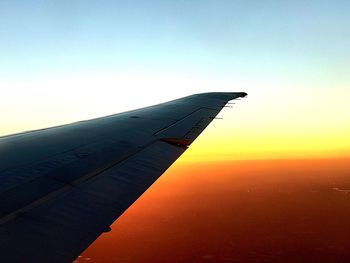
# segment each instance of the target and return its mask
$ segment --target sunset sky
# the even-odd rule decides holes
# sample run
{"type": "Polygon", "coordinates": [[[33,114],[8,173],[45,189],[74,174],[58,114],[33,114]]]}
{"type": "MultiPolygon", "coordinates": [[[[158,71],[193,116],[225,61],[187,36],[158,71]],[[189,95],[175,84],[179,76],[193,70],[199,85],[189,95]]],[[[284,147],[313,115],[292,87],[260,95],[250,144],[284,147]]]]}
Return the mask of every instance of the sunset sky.
{"type": "Polygon", "coordinates": [[[0,1],[0,90],[1,135],[77,121],[137,108],[195,93],[210,91],[245,91],[249,93],[249,97],[220,113],[224,120],[216,120],[195,143],[185,156],[186,160],[251,159],[328,157],[344,157],[349,155],[350,143],[350,87],[350,21],[348,17],[350,6],[349,1],[233,1],[229,0],[215,1],[204,0],[198,1],[23,1],[0,1]]]}
{"type": "Polygon", "coordinates": [[[112,232],[102,235],[76,262],[126,262],[272,262],[350,262],[350,246],[348,223],[350,219],[348,192],[350,188],[348,161],[350,154],[350,1],[346,0],[134,0],[127,1],[116,0],[0,0],[0,136],[99,117],[159,103],[196,93],[216,91],[248,92],[248,97],[236,102],[232,108],[225,108],[218,116],[224,119],[215,120],[168,171],[133,205],[112,226],[112,232]]]}

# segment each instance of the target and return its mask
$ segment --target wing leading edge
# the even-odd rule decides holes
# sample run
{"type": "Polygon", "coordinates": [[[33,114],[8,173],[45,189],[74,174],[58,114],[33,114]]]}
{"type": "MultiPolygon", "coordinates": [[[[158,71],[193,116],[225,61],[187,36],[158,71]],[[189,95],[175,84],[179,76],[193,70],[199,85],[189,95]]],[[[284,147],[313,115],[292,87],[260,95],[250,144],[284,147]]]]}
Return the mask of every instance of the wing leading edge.
{"type": "Polygon", "coordinates": [[[229,100],[245,97],[246,93],[211,93],[197,94],[154,106],[92,120],[0,138],[0,255],[0,262],[71,262],[103,232],[109,231],[109,226],[153,183],[187,148],[216,116],[229,100]]]}

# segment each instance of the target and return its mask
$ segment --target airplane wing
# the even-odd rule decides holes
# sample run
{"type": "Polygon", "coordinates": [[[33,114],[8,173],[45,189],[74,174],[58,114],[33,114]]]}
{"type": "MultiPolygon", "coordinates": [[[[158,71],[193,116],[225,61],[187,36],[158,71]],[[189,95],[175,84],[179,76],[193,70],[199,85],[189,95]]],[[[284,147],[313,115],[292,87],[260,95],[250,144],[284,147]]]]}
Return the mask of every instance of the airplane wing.
{"type": "Polygon", "coordinates": [[[110,230],[110,225],[145,191],[180,156],[221,110],[229,100],[245,97],[246,93],[211,93],[197,94],[154,106],[82,122],[8,136],[0,137],[0,262],[71,262],[102,233],[110,230]]]}

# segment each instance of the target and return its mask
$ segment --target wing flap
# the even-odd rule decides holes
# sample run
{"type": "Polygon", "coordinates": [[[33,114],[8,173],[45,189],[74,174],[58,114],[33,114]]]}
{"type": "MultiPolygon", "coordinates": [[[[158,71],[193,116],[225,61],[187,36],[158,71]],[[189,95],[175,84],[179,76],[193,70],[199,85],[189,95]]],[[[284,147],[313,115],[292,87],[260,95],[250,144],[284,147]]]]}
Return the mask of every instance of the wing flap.
{"type": "MultiPolygon", "coordinates": [[[[191,114],[170,126],[163,130],[156,133],[157,136],[163,138],[184,138],[186,134],[190,133],[193,129],[197,129],[202,131],[212,119],[209,118],[215,117],[219,111],[217,110],[204,108],[200,108],[191,114]],[[208,122],[205,121],[207,118],[208,122]]],[[[194,140],[195,138],[188,137],[187,139],[191,139],[194,140]]]]}

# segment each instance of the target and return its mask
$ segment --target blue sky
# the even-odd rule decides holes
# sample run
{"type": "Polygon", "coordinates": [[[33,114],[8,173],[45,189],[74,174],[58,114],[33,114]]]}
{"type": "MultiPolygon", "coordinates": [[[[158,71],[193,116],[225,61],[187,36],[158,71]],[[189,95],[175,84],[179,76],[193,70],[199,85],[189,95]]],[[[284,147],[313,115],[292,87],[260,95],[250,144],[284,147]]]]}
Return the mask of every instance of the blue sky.
{"type": "Polygon", "coordinates": [[[242,71],[252,74],[303,74],[305,66],[308,70],[308,74],[323,74],[326,68],[336,67],[337,74],[341,74],[338,69],[347,66],[349,59],[350,21],[348,17],[350,6],[349,1],[183,1],[29,1],[15,1],[1,1],[0,6],[1,57],[0,68],[4,75],[34,75],[71,72],[128,70],[149,71],[172,71],[189,73],[196,72],[208,74],[230,74],[242,71]]]}

